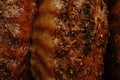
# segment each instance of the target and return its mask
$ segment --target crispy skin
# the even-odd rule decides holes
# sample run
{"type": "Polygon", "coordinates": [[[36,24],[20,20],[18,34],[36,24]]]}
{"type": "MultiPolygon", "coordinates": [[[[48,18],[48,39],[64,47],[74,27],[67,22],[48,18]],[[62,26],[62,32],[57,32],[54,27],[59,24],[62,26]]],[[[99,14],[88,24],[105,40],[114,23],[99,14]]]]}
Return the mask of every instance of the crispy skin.
{"type": "Polygon", "coordinates": [[[106,4],[101,0],[45,0],[41,1],[39,7],[39,13],[38,17],[35,22],[34,27],[32,38],[33,42],[32,43],[31,49],[32,53],[31,64],[31,69],[35,78],[35,80],[102,80],[103,76],[103,57],[105,50],[107,42],[108,34],[108,29],[106,11],[106,4]]]}
{"type": "Polygon", "coordinates": [[[29,77],[29,63],[28,59],[29,59],[28,49],[30,44],[29,41],[31,33],[31,27],[32,29],[31,23],[32,25],[33,11],[35,6],[34,5],[35,0],[0,0],[0,80],[30,80],[29,77]]]}
{"type": "Polygon", "coordinates": [[[109,22],[110,32],[111,36],[110,36],[108,45],[107,49],[107,53],[105,57],[105,70],[106,74],[105,77],[110,80],[120,80],[120,0],[108,0],[108,4],[109,8],[108,7],[109,13],[109,22]]]}

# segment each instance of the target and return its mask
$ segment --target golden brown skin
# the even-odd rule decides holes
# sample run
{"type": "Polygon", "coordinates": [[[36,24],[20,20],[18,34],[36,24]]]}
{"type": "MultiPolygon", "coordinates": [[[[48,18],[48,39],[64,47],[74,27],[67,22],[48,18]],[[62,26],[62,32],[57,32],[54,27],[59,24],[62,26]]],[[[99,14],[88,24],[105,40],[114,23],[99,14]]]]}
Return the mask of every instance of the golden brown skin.
{"type": "Polygon", "coordinates": [[[29,59],[28,49],[30,44],[29,39],[30,39],[31,31],[32,25],[31,27],[33,17],[33,13],[35,5],[34,5],[35,0],[0,0],[0,80],[30,80],[29,77],[30,77],[29,74],[29,59]]]}
{"type": "Polygon", "coordinates": [[[33,34],[32,38],[33,42],[31,49],[32,53],[31,66],[32,64],[31,69],[35,78],[35,80],[102,80],[103,78],[103,68],[104,70],[103,63],[103,57],[105,50],[107,42],[108,34],[108,29],[106,11],[106,4],[101,0],[39,0],[43,2],[39,5],[39,13],[38,17],[35,22],[34,27],[33,34]]]}
{"type": "Polygon", "coordinates": [[[110,31],[111,36],[110,36],[108,45],[107,49],[107,53],[105,57],[105,72],[106,72],[105,76],[107,79],[108,80],[120,80],[120,0],[109,0],[107,1],[108,3],[109,8],[108,9],[109,13],[109,17],[108,15],[109,19],[109,23],[110,31]]]}

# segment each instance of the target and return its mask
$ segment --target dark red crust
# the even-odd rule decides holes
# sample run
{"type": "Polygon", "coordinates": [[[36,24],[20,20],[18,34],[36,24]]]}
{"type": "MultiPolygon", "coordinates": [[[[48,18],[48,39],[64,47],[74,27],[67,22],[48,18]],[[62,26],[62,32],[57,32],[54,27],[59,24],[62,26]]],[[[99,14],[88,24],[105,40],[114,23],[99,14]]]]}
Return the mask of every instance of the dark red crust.
{"type": "Polygon", "coordinates": [[[35,4],[35,0],[0,0],[0,80],[30,80],[29,77],[29,63],[28,59],[29,59],[28,49],[30,44],[29,39],[30,39],[31,31],[32,25],[31,27],[33,15],[35,4]]]}

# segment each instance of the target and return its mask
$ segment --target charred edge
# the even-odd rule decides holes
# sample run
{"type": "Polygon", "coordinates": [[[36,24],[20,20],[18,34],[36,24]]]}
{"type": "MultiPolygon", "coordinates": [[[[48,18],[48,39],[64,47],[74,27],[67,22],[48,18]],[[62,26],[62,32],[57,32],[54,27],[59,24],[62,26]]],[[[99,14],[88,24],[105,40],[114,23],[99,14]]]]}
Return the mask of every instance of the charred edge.
{"type": "Polygon", "coordinates": [[[0,63],[0,80],[5,79],[9,77],[11,73],[10,74],[11,71],[7,68],[5,63],[1,62],[0,63]]]}
{"type": "Polygon", "coordinates": [[[94,19],[91,14],[92,10],[90,6],[92,4],[88,3],[85,3],[84,6],[84,11],[83,9],[84,13],[86,19],[82,19],[81,21],[81,25],[83,37],[84,41],[85,41],[83,45],[84,45],[83,51],[83,55],[85,55],[85,56],[89,54],[92,49],[92,45],[91,47],[92,43],[92,42],[94,38],[95,33],[93,36],[94,24],[95,26],[94,19]]]}
{"type": "Polygon", "coordinates": [[[85,15],[88,17],[90,16],[91,10],[90,3],[84,3],[85,9],[84,7],[84,11],[83,9],[85,15]]]}

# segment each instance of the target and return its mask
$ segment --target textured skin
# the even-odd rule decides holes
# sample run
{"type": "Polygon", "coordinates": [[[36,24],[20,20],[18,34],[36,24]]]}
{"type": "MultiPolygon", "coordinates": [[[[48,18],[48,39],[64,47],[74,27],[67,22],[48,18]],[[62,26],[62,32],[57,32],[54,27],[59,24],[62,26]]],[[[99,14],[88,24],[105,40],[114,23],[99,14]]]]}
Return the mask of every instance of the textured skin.
{"type": "Polygon", "coordinates": [[[103,65],[103,58],[107,42],[108,34],[108,29],[106,11],[106,7],[105,3],[101,0],[43,0],[39,0],[41,1],[39,7],[38,16],[35,22],[34,27],[32,38],[32,44],[31,49],[32,53],[31,64],[31,69],[35,78],[35,80],[102,80],[103,78],[103,73],[104,69],[103,65]]]}
{"type": "Polygon", "coordinates": [[[105,71],[106,73],[105,78],[107,78],[107,80],[120,80],[120,0],[108,0],[107,2],[108,2],[109,9],[108,7],[109,14],[109,22],[110,32],[111,36],[110,36],[108,45],[107,49],[107,53],[105,57],[105,71]]]}
{"type": "Polygon", "coordinates": [[[32,25],[31,27],[32,22],[32,18],[33,12],[35,6],[34,4],[35,0],[0,0],[0,80],[30,80],[29,77],[30,72],[29,71],[29,56],[28,52],[30,35],[31,35],[31,31],[32,25]]]}

